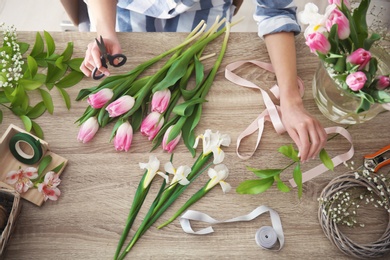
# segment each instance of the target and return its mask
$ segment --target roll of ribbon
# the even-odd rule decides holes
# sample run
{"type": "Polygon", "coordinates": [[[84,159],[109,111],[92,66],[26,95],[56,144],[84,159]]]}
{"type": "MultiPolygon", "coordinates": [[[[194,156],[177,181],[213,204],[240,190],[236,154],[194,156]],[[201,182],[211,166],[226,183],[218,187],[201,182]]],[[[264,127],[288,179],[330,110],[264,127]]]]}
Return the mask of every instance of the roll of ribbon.
{"type": "Polygon", "coordinates": [[[16,133],[10,140],[9,144],[9,148],[14,157],[19,161],[25,164],[31,165],[36,163],[41,159],[43,154],[41,142],[32,136],[26,133],[16,133]],[[30,149],[31,155],[30,153],[26,153],[24,149],[20,146],[23,144],[27,145],[29,151],[30,149]]]}
{"type": "Polygon", "coordinates": [[[273,227],[269,226],[264,226],[257,230],[257,231],[255,235],[255,240],[258,246],[269,249],[275,246],[277,241],[277,235],[273,227]]]}

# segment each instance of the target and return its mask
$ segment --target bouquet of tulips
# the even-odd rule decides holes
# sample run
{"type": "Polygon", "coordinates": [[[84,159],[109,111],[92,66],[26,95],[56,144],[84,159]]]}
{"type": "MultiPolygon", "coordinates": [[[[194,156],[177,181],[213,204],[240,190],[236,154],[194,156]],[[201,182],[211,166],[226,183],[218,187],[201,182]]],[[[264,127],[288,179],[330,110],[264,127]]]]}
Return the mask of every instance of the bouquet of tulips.
{"type": "Polygon", "coordinates": [[[312,3],[308,3],[303,11],[299,14],[299,18],[302,23],[308,25],[304,33],[307,45],[309,46],[311,51],[317,55],[326,67],[329,73],[341,88],[360,98],[360,104],[356,112],[360,113],[368,110],[372,104],[377,103],[384,104],[390,102],[390,83],[389,74],[385,75],[378,69],[378,59],[374,56],[370,50],[374,43],[382,38],[379,34],[374,32],[370,34],[368,28],[366,18],[368,9],[370,4],[370,0],[362,0],[356,8],[352,9],[349,0],[328,0],[330,4],[323,15],[318,13],[318,7],[312,3]]]}
{"type": "Polygon", "coordinates": [[[220,65],[226,49],[230,29],[230,24],[226,22],[226,26],[218,30],[226,21],[217,19],[208,31],[204,31],[206,25],[202,21],[188,36],[183,43],[141,64],[126,74],[111,76],[103,80],[101,84],[93,88],[81,90],[77,98],[79,100],[86,98],[89,104],[84,114],[78,121],[82,125],[77,139],[83,142],[87,142],[91,140],[99,129],[116,120],[111,137],[114,141],[115,149],[121,151],[129,151],[133,136],[133,131],[139,130],[145,136],[154,143],[153,150],[161,144],[164,150],[171,153],[182,137],[185,144],[194,157],[195,153],[193,146],[195,138],[194,131],[201,118],[202,106],[220,65]],[[204,75],[204,67],[201,61],[203,52],[208,44],[226,31],[220,53],[213,67],[207,76],[204,75]],[[170,55],[170,57],[158,72],[153,75],[140,77],[140,74],[146,71],[150,66],[170,55]],[[194,89],[187,89],[187,84],[194,74],[196,83],[194,89]],[[178,104],[179,99],[184,101],[178,104]]]}

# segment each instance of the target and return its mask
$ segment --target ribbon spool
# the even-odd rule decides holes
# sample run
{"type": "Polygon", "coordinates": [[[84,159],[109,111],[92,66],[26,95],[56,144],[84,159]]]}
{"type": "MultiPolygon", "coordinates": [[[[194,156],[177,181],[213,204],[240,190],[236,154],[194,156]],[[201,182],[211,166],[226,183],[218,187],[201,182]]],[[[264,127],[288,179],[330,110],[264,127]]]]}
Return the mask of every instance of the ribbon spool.
{"type": "Polygon", "coordinates": [[[257,231],[255,235],[255,240],[257,245],[261,247],[269,249],[275,246],[277,242],[277,235],[273,227],[269,226],[264,226],[257,230],[257,231]]]}
{"type": "Polygon", "coordinates": [[[19,161],[25,164],[31,165],[37,163],[41,159],[43,154],[41,142],[30,135],[26,133],[16,133],[10,140],[9,145],[9,149],[14,157],[19,161]]]}

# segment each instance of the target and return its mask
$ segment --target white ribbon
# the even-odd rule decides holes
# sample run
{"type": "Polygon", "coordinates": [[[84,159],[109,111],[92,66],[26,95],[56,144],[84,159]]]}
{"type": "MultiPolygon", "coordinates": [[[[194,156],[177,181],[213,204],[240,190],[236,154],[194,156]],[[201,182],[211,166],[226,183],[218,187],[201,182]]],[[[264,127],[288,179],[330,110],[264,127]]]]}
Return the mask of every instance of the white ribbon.
{"type": "Polygon", "coordinates": [[[278,213],[272,209],[263,205],[258,207],[248,214],[223,221],[217,220],[204,213],[198,211],[190,210],[186,211],[180,218],[180,223],[183,231],[189,234],[202,235],[209,234],[214,232],[213,228],[210,226],[200,230],[196,231],[193,230],[190,222],[191,220],[204,222],[211,224],[227,223],[243,221],[250,221],[263,214],[269,211],[271,220],[272,227],[263,227],[258,230],[255,237],[257,244],[264,249],[270,250],[274,250],[276,249],[271,249],[276,243],[271,243],[274,239],[275,236],[279,242],[279,247],[277,251],[281,250],[284,244],[284,235],[282,226],[280,218],[278,213]]]}

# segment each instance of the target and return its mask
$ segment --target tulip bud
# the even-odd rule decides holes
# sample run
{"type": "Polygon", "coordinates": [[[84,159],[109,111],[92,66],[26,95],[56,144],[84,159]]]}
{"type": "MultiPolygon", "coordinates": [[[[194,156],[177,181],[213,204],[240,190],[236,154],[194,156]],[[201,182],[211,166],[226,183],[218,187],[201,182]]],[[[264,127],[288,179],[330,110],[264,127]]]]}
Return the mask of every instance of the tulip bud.
{"type": "Polygon", "coordinates": [[[116,117],[126,113],[127,112],[134,106],[135,100],[133,97],[128,95],[124,95],[108,105],[106,108],[109,114],[109,117],[116,117]]]}
{"type": "Polygon", "coordinates": [[[156,91],[153,95],[151,105],[151,110],[152,112],[156,112],[163,113],[167,108],[168,107],[171,96],[171,93],[169,89],[164,89],[166,90],[156,91]]]}
{"type": "Polygon", "coordinates": [[[79,131],[77,139],[82,142],[85,143],[89,142],[94,136],[98,130],[99,129],[99,125],[97,120],[96,117],[91,117],[83,123],[79,131]]]}
{"type": "Polygon", "coordinates": [[[336,7],[331,13],[328,18],[326,22],[326,27],[328,31],[330,31],[333,25],[336,24],[338,25],[338,31],[337,31],[339,39],[343,40],[349,37],[350,33],[350,28],[349,21],[345,15],[339,10],[336,7]]]}
{"type": "Polygon", "coordinates": [[[388,76],[380,76],[379,75],[378,80],[376,87],[379,90],[383,90],[390,86],[390,77],[388,76]]]}
{"type": "Polygon", "coordinates": [[[133,131],[132,127],[129,122],[124,122],[126,123],[121,124],[118,129],[116,135],[114,139],[114,146],[117,151],[128,151],[131,145],[133,136],[133,131]]]}
{"type": "Polygon", "coordinates": [[[365,83],[367,80],[366,74],[360,71],[352,73],[346,77],[346,84],[348,85],[350,89],[354,91],[358,91],[363,88],[365,83]]]}
{"type": "Polygon", "coordinates": [[[162,127],[164,123],[164,117],[162,117],[160,113],[156,112],[151,112],[143,121],[141,124],[140,130],[143,135],[148,137],[148,140],[152,140],[155,137],[162,127]]]}
{"type": "Polygon", "coordinates": [[[171,153],[179,142],[181,138],[181,130],[180,132],[175,138],[168,143],[168,138],[171,131],[174,126],[172,124],[167,130],[164,135],[162,143],[163,149],[164,150],[170,153],[171,153]]]}
{"type": "Polygon", "coordinates": [[[95,108],[96,109],[103,107],[113,96],[114,94],[112,90],[108,88],[104,88],[96,93],[89,95],[87,101],[91,107],[95,108]]]}
{"type": "Polygon", "coordinates": [[[329,51],[331,47],[331,46],[328,40],[322,33],[316,32],[314,33],[309,34],[306,40],[306,45],[308,45],[311,51],[311,52],[316,54],[316,50],[317,51],[323,54],[327,54],[329,51]]]}
{"type": "Polygon", "coordinates": [[[347,57],[346,61],[349,62],[354,65],[360,65],[359,68],[360,70],[365,68],[365,67],[369,62],[371,58],[371,53],[362,48],[360,48],[356,50],[347,57]]]}
{"type": "Polygon", "coordinates": [[[336,6],[341,7],[341,3],[343,2],[345,6],[349,9],[350,9],[350,4],[348,0],[328,0],[328,2],[330,5],[333,4],[338,5],[336,6]]]}

